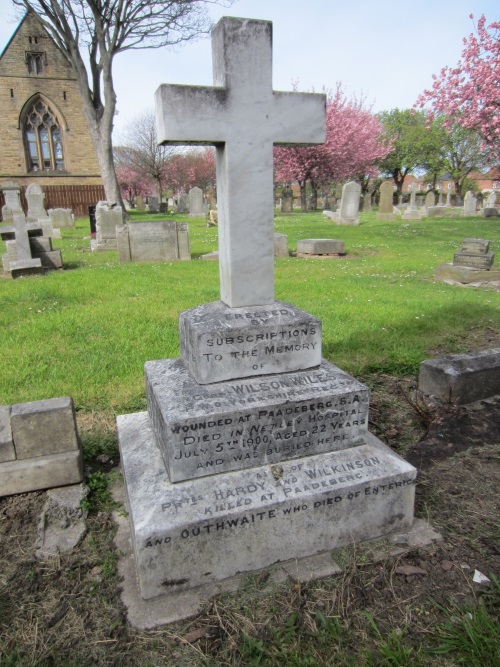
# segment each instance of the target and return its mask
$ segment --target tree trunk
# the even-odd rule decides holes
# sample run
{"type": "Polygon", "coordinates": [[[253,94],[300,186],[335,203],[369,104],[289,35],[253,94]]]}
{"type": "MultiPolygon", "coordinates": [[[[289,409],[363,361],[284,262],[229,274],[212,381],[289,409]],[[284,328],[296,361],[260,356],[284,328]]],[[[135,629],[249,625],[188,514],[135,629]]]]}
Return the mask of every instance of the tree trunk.
{"type": "Polygon", "coordinates": [[[299,181],[300,190],[301,210],[303,212],[307,212],[307,208],[306,187],[306,181],[299,181]]]}

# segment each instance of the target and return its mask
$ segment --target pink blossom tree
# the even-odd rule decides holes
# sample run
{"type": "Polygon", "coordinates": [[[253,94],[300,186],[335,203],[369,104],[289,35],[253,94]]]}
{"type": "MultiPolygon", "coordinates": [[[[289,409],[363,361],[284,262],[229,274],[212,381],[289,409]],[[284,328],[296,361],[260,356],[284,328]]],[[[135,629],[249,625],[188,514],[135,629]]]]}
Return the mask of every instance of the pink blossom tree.
{"type": "Polygon", "coordinates": [[[131,164],[120,164],[116,169],[116,174],[119,185],[121,191],[122,197],[131,203],[139,195],[145,196],[151,191],[152,185],[152,181],[140,170],[131,164]]]}
{"type": "Polygon", "coordinates": [[[174,153],[166,162],[163,171],[163,180],[176,192],[182,191],[186,192],[193,187],[197,186],[204,190],[214,186],[216,180],[215,153],[213,148],[209,147],[200,150],[191,150],[174,153]]]}
{"type": "Polygon", "coordinates": [[[274,149],[276,182],[298,182],[300,187],[302,210],[306,210],[306,183],[310,185],[315,200],[320,187],[335,181],[339,182],[351,178],[361,180],[377,172],[376,161],[385,157],[390,148],[390,143],[382,140],[383,126],[365,105],[365,99],[353,97],[348,99],[344,93],[341,84],[337,84],[335,92],[327,91],[326,134],[326,141],[323,145],[308,147],[278,147],[274,149]]]}
{"type": "Polygon", "coordinates": [[[434,82],[432,88],[423,92],[418,98],[415,106],[422,108],[427,104],[431,105],[432,111],[445,115],[445,124],[451,128],[454,123],[459,123],[462,127],[478,132],[482,138],[484,148],[490,151],[495,160],[500,157],[500,21],[486,25],[486,19],[483,14],[477,24],[476,32],[463,39],[464,46],[461,59],[455,67],[444,67],[438,76],[433,74],[434,82]]]}

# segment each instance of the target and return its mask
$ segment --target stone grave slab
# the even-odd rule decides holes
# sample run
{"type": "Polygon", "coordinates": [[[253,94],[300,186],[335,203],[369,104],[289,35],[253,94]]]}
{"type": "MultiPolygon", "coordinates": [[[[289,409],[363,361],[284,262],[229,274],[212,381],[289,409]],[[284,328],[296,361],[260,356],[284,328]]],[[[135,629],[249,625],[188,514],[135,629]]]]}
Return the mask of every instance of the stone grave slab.
{"type": "Polygon", "coordinates": [[[343,241],[334,239],[302,239],[297,242],[297,257],[303,257],[319,255],[345,255],[345,245],[343,241]]]}
{"type": "Polygon", "coordinates": [[[148,410],[171,482],[266,464],[327,451],[340,450],[361,444],[366,436],[368,416],[369,392],[367,387],[325,360],[317,370],[305,371],[204,385],[197,384],[179,358],[145,363],[146,391],[148,410]]]}
{"type": "Polygon", "coordinates": [[[91,250],[94,252],[113,250],[117,250],[116,230],[116,226],[123,223],[123,216],[121,207],[116,204],[103,201],[99,201],[96,206],[96,234],[95,238],[91,239],[91,250]]]}
{"type": "Polygon", "coordinates": [[[83,475],[82,452],[75,450],[56,454],[50,454],[27,459],[12,461],[0,464],[0,496],[6,496],[59,486],[78,483],[82,481],[83,475]]]}
{"type": "Polygon", "coordinates": [[[201,188],[197,187],[193,187],[189,192],[189,217],[204,217],[205,213],[204,208],[203,196],[203,192],[201,188]]]}
{"type": "Polygon", "coordinates": [[[179,259],[176,221],[170,221],[146,222],[136,222],[125,225],[117,225],[116,232],[118,251],[120,262],[162,262],[175,261],[179,259]]]}
{"type": "Polygon", "coordinates": [[[270,305],[253,308],[230,308],[218,300],[180,313],[179,322],[181,357],[197,383],[204,384],[244,377],[301,370],[318,366],[321,362],[321,321],[302,310],[284,302],[277,301],[270,305]]]}
{"type": "Polygon", "coordinates": [[[444,280],[451,280],[459,283],[466,284],[500,281],[500,269],[493,269],[485,270],[463,266],[456,266],[452,263],[444,263],[436,268],[434,275],[437,279],[444,280]]]}
{"type": "Polygon", "coordinates": [[[345,184],[342,189],[342,195],[340,205],[337,214],[336,221],[338,225],[359,225],[359,215],[358,217],[361,192],[361,187],[357,182],[352,181],[345,184]]]}
{"type": "Polygon", "coordinates": [[[54,229],[69,228],[74,228],[75,225],[74,216],[71,209],[59,208],[49,209],[48,211],[49,217],[54,229]]]}
{"type": "Polygon", "coordinates": [[[467,253],[484,254],[488,253],[490,241],[489,240],[473,238],[465,238],[462,244],[462,251],[467,253]]]}
{"type": "Polygon", "coordinates": [[[39,258],[33,258],[31,253],[30,242],[25,219],[24,214],[14,214],[14,224],[15,236],[17,259],[10,262],[9,269],[13,278],[43,273],[43,267],[39,258]]]}
{"type": "Polygon", "coordinates": [[[484,270],[488,270],[492,267],[495,255],[495,253],[491,252],[483,253],[479,254],[474,252],[468,252],[463,250],[454,254],[453,264],[456,266],[470,267],[484,270]]]}
{"type": "Polygon", "coordinates": [[[26,198],[28,205],[28,212],[26,218],[28,222],[32,222],[48,218],[47,212],[44,207],[44,201],[45,195],[41,187],[36,183],[31,183],[26,190],[26,198]]]}
{"type": "Polygon", "coordinates": [[[288,236],[284,234],[276,233],[274,235],[274,257],[289,257],[288,240],[288,236]]]}
{"type": "Polygon", "coordinates": [[[422,362],[420,367],[419,384],[420,391],[427,395],[434,395],[447,402],[463,404],[473,402],[496,395],[500,395],[500,348],[466,354],[454,355],[446,357],[422,362]]]}
{"type": "Polygon", "coordinates": [[[276,562],[289,560],[291,554],[299,558],[409,527],[412,522],[416,470],[370,434],[367,444],[341,452],[319,454],[299,461],[288,461],[279,466],[270,465],[220,474],[215,485],[212,477],[172,484],[166,473],[147,412],[118,416],[119,442],[123,465],[137,571],[142,597],[148,599],[228,578],[236,573],[261,568],[276,562]]]}
{"type": "Polygon", "coordinates": [[[13,442],[11,426],[10,425],[10,410],[11,406],[0,406],[0,463],[11,461],[16,459],[16,455],[13,442]]]}

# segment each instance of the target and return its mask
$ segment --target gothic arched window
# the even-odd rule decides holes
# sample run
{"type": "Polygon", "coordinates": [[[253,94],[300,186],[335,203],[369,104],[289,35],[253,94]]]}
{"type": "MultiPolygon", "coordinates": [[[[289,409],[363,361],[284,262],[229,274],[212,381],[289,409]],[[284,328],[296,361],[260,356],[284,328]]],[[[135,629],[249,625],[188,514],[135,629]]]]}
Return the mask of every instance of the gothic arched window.
{"type": "Polygon", "coordinates": [[[64,170],[64,163],[61,127],[55,115],[46,103],[38,99],[28,111],[25,122],[25,135],[28,163],[28,171],[51,170],[64,170]]]}

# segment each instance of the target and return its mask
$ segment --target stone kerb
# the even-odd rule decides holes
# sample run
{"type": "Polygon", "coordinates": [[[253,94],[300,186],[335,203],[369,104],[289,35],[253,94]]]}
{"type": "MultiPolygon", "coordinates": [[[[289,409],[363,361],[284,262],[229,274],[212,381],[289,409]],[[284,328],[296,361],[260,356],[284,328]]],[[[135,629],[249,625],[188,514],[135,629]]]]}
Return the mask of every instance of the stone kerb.
{"type": "Polygon", "coordinates": [[[82,455],[77,429],[73,400],[68,397],[64,397],[8,406],[0,406],[0,496],[4,496],[81,482],[83,478],[82,455]]]}
{"type": "Polygon", "coordinates": [[[343,241],[334,239],[302,239],[297,242],[297,257],[331,256],[342,256],[346,254],[345,249],[345,244],[343,241]]]}

